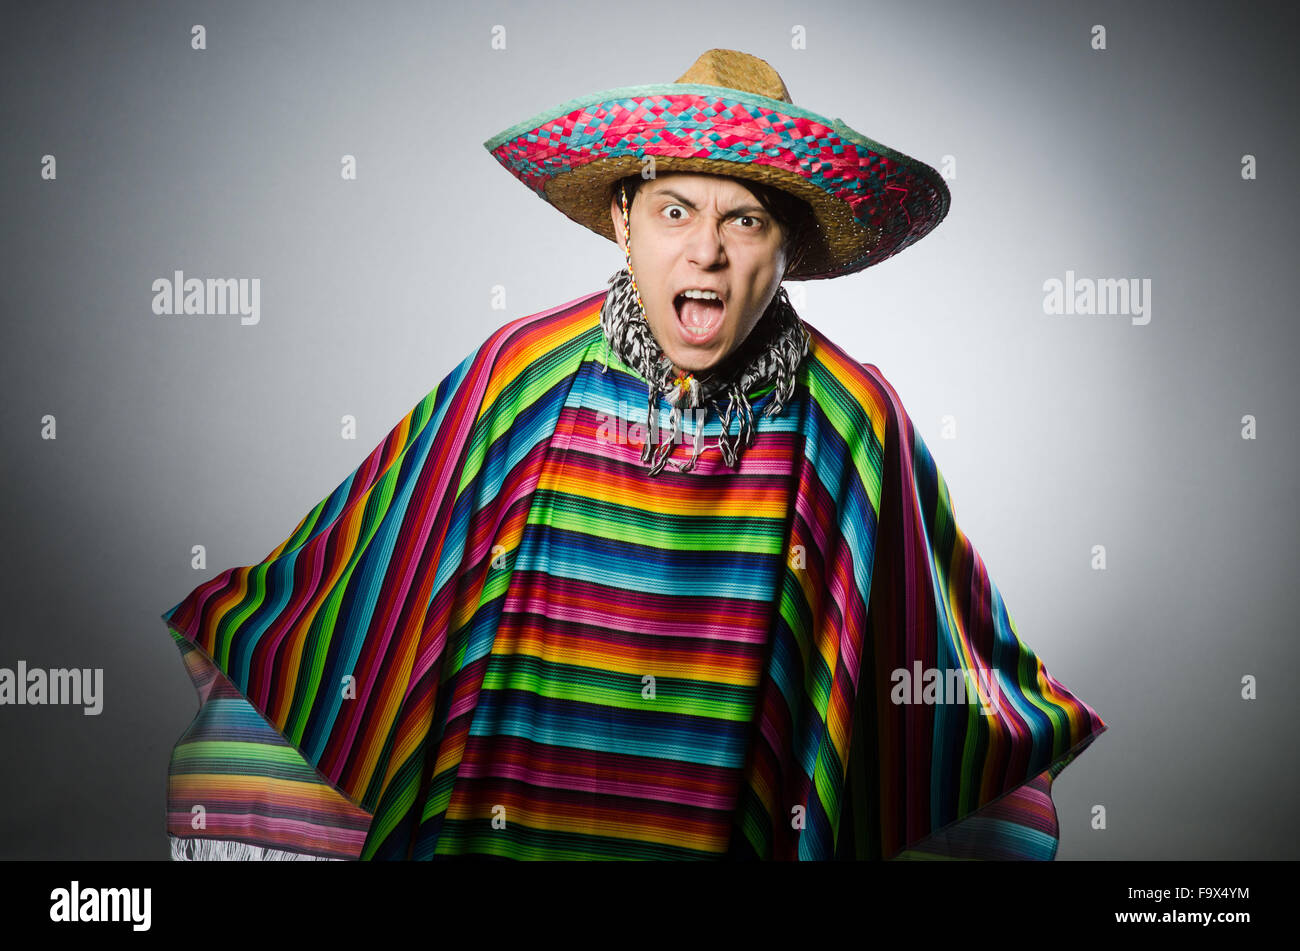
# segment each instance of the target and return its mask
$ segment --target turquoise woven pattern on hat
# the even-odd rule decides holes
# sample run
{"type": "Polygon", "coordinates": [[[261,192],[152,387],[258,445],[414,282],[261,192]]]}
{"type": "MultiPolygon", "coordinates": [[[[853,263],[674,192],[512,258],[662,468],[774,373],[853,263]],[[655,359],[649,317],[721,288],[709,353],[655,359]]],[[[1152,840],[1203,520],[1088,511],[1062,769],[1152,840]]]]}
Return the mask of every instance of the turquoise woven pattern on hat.
{"type": "Polygon", "coordinates": [[[832,196],[846,201],[859,224],[881,230],[881,242],[862,259],[870,265],[896,254],[929,232],[946,213],[947,195],[942,185],[917,169],[840,134],[851,131],[841,124],[828,125],[802,115],[793,115],[737,97],[682,93],[595,101],[555,116],[535,128],[500,143],[491,152],[495,158],[544,199],[548,180],[598,159],[624,156],[691,157],[770,166],[797,173],[832,196]]]}

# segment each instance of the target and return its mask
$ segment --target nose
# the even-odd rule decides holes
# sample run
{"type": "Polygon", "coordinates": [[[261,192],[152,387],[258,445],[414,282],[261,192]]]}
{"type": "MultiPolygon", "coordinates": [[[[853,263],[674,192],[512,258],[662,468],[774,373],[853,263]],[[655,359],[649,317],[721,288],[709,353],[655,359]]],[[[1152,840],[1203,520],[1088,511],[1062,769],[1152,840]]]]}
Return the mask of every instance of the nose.
{"type": "Polygon", "coordinates": [[[721,223],[709,216],[700,214],[687,235],[685,241],[685,252],[688,262],[702,268],[713,268],[726,263],[725,247],[721,234],[721,223]]]}

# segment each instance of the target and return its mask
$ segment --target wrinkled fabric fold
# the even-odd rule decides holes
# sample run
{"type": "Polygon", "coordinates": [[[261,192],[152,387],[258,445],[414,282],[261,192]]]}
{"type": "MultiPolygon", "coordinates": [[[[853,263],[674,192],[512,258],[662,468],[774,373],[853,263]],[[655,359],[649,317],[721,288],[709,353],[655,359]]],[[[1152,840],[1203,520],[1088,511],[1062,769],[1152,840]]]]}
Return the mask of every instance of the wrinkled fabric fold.
{"type": "Polygon", "coordinates": [[[172,860],[273,860],[290,859],[353,860],[359,856],[372,816],[347,800],[252,706],[198,647],[173,631],[174,638],[200,700],[200,710],[173,749],[168,775],[167,824],[172,860]]]}

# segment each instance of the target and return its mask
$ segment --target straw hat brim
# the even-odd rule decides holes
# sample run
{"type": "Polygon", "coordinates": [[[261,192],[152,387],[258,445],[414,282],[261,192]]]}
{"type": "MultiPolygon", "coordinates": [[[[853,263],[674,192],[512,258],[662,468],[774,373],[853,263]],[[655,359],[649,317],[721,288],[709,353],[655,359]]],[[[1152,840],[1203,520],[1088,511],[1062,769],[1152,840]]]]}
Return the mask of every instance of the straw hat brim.
{"type": "Polygon", "coordinates": [[[807,201],[817,222],[802,264],[785,275],[792,280],[829,279],[862,270],[895,255],[933,230],[947,214],[951,196],[941,176],[930,166],[876,142],[842,123],[786,102],[742,90],[687,82],[613,88],[571,100],[515,125],[488,140],[483,146],[511,173],[566,216],[611,241],[616,241],[610,214],[611,188],[618,179],[643,172],[643,159],[652,155],[655,173],[690,172],[724,175],[777,187],[807,201]]]}

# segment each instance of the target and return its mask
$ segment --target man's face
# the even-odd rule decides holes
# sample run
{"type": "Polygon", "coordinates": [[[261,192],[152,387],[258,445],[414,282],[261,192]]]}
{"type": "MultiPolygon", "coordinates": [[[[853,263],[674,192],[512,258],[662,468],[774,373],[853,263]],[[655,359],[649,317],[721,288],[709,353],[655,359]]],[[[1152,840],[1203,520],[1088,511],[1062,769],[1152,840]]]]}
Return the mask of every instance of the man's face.
{"type": "MultiPolygon", "coordinates": [[[[781,228],[746,186],[733,179],[706,174],[670,173],[641,184],[629,211],[632,268],[651,329],[660,347],[678,370],[699,374],[725,359],[745,341],[777,292],[786,267],[781,228]],[[715,291],[720,300],[688,300],[683,292],[694,289],[715,291]]],[[[610,207],[619,248],[625,248],[621,202],[617,190],[610,207]]]]}

